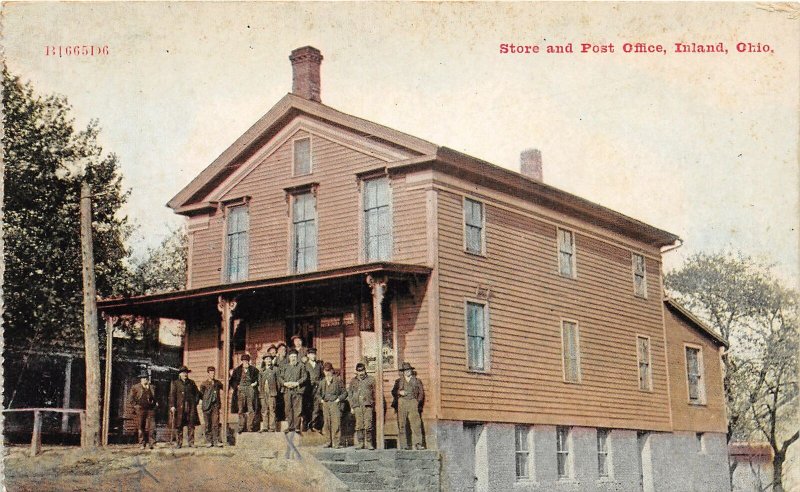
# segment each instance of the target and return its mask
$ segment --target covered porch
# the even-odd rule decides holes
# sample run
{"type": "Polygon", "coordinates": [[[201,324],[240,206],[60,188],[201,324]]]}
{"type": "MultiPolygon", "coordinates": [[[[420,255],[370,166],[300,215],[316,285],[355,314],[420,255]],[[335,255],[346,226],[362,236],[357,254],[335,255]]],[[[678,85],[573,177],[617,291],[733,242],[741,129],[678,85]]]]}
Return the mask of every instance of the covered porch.
{"type": "Polygon", "coordinates": [[[184,339],[183,361],[193,372],[192,376],[198,383],[204,379],[206,366],[214,366],[228,396],[223,403],[222,432],[225,439],[238,418],[230,413],[230,392],[228,388],[228,374],[238,363],[238,356],[248,352],[259,363],[270,344],[288,340],[296,333],[303,338],[305,346],[317,348],[319,360],[332,363],[346,383],[353,376],[356,362],[364,362],[377,381],[383,380],[384,412],[376,411],[377,446],[383,447],[387,439],[397,438],[395,411],[390,410],[391,397],[390,392],[400,361],[409,360],[418,368],[419,376],[428,387],[428,346],[427,281],[432,269],[419,265],[380,262],[349,267],[129,298],[107,299],[98,302],[98,308],[108,320],[122,315],[183,320],[186,324],[184,339]]]}

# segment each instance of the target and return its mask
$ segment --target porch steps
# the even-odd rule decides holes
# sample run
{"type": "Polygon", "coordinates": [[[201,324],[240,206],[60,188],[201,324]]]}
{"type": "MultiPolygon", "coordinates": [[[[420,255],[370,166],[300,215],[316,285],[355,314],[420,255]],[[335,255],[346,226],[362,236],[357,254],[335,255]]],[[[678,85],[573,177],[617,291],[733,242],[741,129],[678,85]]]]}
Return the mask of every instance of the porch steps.
{"type": "Polygon", "coordinates": [[[382,491],[423,492],[440,490],[440,461],[438,452],[433,450],[420,451],[386,450],[358,450],[354,448],[336,449],[315,448],[310,449],[317,459],[353,491],[382,491]]]}

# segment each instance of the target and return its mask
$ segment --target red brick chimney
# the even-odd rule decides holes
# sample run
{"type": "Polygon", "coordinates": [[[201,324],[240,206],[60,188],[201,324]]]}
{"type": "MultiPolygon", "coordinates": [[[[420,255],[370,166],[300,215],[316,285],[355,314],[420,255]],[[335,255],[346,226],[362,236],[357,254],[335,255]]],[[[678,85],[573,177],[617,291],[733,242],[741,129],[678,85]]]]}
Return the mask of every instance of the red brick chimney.
{"type": "Polygon", "coordinates": [[[319,50],[310,46],[305,46],[292,51],[289,58],[292,64],[293,74],[293,82],[292,93],[303,98],[317,102],[321,102],[320,95],[321,86],[320,77],[320,68],[323,58],[319,50]]]}
{"type": "Polygon", "coordinates": [[[537,149],[526,149],[520,153],[520,173],[537,181],[543,181],[543,175],[541,151],[537,149]]]}

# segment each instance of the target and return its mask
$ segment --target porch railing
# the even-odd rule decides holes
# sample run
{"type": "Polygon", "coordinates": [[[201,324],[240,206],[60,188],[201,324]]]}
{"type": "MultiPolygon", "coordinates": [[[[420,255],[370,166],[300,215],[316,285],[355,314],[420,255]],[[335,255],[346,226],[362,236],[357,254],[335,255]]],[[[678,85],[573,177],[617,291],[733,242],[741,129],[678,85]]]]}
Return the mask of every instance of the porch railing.
{"type": "Polygon", "coordinates": [[[30,452],[30,456],[34,457],[41,453],[42,443],[41,436],[42,422],[41,413],[46,412],[61,413],[66,415],[73,414],[78,414],[80,419],[81,447],[87,447],[85,430],[86,418],[86,411],[82,409],[46,408],[14,408],[12,409],[3,409],[2,413],[10,413],[33,412],[34,418],[30,452]]]}

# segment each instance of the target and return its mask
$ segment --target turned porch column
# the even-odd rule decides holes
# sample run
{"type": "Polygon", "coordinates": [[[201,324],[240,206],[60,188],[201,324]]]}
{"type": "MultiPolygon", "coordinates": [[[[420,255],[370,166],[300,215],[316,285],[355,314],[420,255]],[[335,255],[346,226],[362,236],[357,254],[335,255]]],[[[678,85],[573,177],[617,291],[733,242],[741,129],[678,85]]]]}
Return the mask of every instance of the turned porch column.
{"type": "Polygon", "coordinates": [[[373,317],[373,322],[376,338],[376,372],[375,376],[377,389],[376,416],[376,443],[378,449],[385,449],[384,434],[384,420],[385,416],[383,382],[383,322],[382,304],[387,288],[387,281],[386,277],[382,277],[376,278],[371,275],[367,275],[366,280],[371,290],[372,295],[373,317]]]}
{"type": "Polygon", "coordinates": [[[218,302],[218,309],[221,314],[221,328],[223,345],[222,354],[221,380],[224,390],[221,405],[221,433],[220,435],[222,442],[227,444],[230,403],[229,384],[231,365],[231,335],[233,312],[236,308],[236,301],[227,299],[219,295],[218,302]]]}

